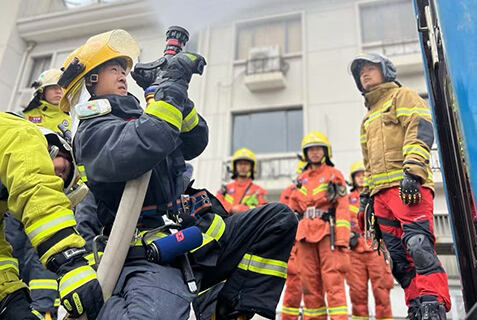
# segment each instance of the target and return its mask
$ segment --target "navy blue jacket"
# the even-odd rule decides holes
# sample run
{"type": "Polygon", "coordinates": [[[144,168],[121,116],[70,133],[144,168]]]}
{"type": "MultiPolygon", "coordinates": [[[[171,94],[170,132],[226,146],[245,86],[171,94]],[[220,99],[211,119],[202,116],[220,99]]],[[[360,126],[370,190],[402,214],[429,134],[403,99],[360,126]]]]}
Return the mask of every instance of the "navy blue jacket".
{"type": "MultiPolygon", "coordinates": [[[[102,225],[106,226],[112,224],[117,211],[125,183],[130,180],[137,178],[151,169],[152,174],[143,207],[157,206],[158,211],[166,209],[167,203],[176,200],[177,196],[185,190],[183,174],[186,170],[185,160],[190,160],[202,153],[208,142],[208,127],[204,119],[199,115],[199,122],[195,128],[186,133],[182,133],[176,128],[165,121],[143,111],[137,99],[133,96],[106,95],[95,97],[95,99],[108,99],[112,108],[112,112],[108,114],[94,118],[81,120],[74,139],[74,152],[77,163],[84,166],[88,180],[87,185],[94,194],[98,206],[97,213],[102,225]]],[[[148,228],[155,227],[162,224],[162,218],[157,214],[149,210],[142,213],[138,225],[148,228]]]]}

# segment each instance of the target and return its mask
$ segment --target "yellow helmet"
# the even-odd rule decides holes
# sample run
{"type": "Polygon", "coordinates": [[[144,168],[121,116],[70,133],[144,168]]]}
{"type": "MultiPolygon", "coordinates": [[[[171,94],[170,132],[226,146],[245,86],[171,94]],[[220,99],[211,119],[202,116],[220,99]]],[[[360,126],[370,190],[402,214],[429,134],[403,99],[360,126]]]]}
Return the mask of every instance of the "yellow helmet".
{"type": "Polygon", "coordinates": [[[360,160],[353,163],[350,168],[350,184],[353,185],[354,183],[354,174],[360,171],[365,171],[365,169],[364,164],[362,160],[360,160]]]}
{"type": "Polygon", "coordinates": [[[36,89],[34,95],[37,95],[38,93],[42,93],[45,87],[53,85],[58,85],[57,83],[62,73],[62,71],[58,69],[50,69],[41,73],[37,80],[33,82],[31,86],[36,89]]]}
{"type": "Polygon", "coordinates": [[[255,155],[250,149],[246,148],[241,148],[237,150],[233,153],[232,160],[232,178],[236,178],[236,162],[240,160],[247,160],[251,162],[252,163],[251,174],[252,179],[254,178],[254,174],[256,170],[256,159],[255,155]]]}
{"type": "Polygon", "coordinates": [[[73,96],[79,91],[82,84],[81,80],[87,74],[95,68],[108,61],[116,58],[123,59],[126,63],[126,75],[131,69],[134,61],[139,54],[139,46],[135,39],[127,32],[120,29],[110,31],[96,35],[88,39],[85,44],[76,49],[68,56],[63,65],[63,73],[58,83],[64,88],[64,95],[60,102],[60,108],[64,111],[69,111],[73,96]]]}
{"type": "Polygon", "coordinates": [[[303,139],[301,145],[302,155],[303,159],[306,159],[306,154],[305,149],[306,149],[313,146],[321,146],[325,148],[325,157],[329,160],[331,159],[332,155],[332,153],[331,146],[327,137],[322,133],[315,131],[310,131],[303,139]]]}

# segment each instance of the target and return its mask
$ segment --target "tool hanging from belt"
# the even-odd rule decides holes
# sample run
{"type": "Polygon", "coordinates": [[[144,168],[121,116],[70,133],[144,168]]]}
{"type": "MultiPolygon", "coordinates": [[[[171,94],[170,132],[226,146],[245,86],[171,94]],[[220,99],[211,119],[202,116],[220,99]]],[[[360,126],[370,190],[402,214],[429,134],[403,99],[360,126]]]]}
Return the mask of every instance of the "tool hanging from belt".
{"type": "Polygon", "coordinates": [[[391,258],[384,241],[381,230],[379,226],[380,224],[392,226],[401,228],[400,222],[397,220],[391,220],[379,217],[376,216],[374,210],[374,199],[372,196],[365,208],[364,227],[365,231],[364,232],[365,243],[370,249],[378,251],[378,255],[382,252],[384,257],[387,264],[391,264],[391,258]],[[368,239],[372,240],[371,241],[371,245],[369,245],[368,239]]]}

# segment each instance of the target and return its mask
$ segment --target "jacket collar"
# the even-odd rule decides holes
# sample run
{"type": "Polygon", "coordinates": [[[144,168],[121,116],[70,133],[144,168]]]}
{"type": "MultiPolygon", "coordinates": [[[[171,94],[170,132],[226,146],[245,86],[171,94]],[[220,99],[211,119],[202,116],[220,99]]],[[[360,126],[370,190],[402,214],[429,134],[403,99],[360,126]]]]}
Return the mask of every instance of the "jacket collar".
{"type": "Polygon", "coordinates": [[[369,109],[374,105],[389,91],[396,88],[400,88],[398,84],[394,82],[385,82],[375,87],[369,92],[365,93],[365,106],[369,109]]]}
{"type": "Polygon", "coordinates": [[[121,118],[125,119],[129,119],[132,117],[139,117],[143,112],[143,111],[137,98],[131,94],[127,93],[129,94],[125,96],[119,95],[106,95],[96,96],[90,100],[106,99],[110,102],[111,106],[111,113],[121,118]]]}
{"type": "Polygon", "coordinates": [[[55,105],[50,103],[45,100],[40,100],[40,104],[41,103],[38,108],[41,112],[45,112],[50,111],[59,112],[61,111],[58,105],[55,105]]]}

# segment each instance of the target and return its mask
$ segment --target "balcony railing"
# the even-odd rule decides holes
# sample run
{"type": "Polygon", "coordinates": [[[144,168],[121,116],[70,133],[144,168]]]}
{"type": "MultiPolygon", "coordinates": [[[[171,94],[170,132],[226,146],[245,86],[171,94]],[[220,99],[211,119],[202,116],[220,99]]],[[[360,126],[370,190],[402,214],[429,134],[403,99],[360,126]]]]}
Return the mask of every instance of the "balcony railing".
{"type": "Polygon", "coordinates": [[[363,51],[380,53],[390,57],[395,56],[404,55],[415,54],[420,52],[420,46],[419,41],[416,37],[415,39],[406,39],[398,41],[380,41],[365,43],[362,44],[363,51]]]}
{"type": "MultiPolygon", "coordinates": [[[[295,171],[297,163],[297,158],[296,154],[285,153],[287,154],[262,155],[258,156],[257,163],[257,174],[255,177],[256,180],[275,180],[281,178],[287,178],[291,181],[296,175],[295,171]]],[[[227,181],[229,179],[230,173],[227,168],[231,168],[230,159],[223,163],[223,181],[227,181]]]]}
{"type": "Polygon", "coordinates": [[[281,56],[270,56],[272,57],[256,58],[247,60],[246,67],[246,75],[260,74],[264,73],[268,73],[280,71],[285,74],[288,70],[288,65],[281,56]]]}

